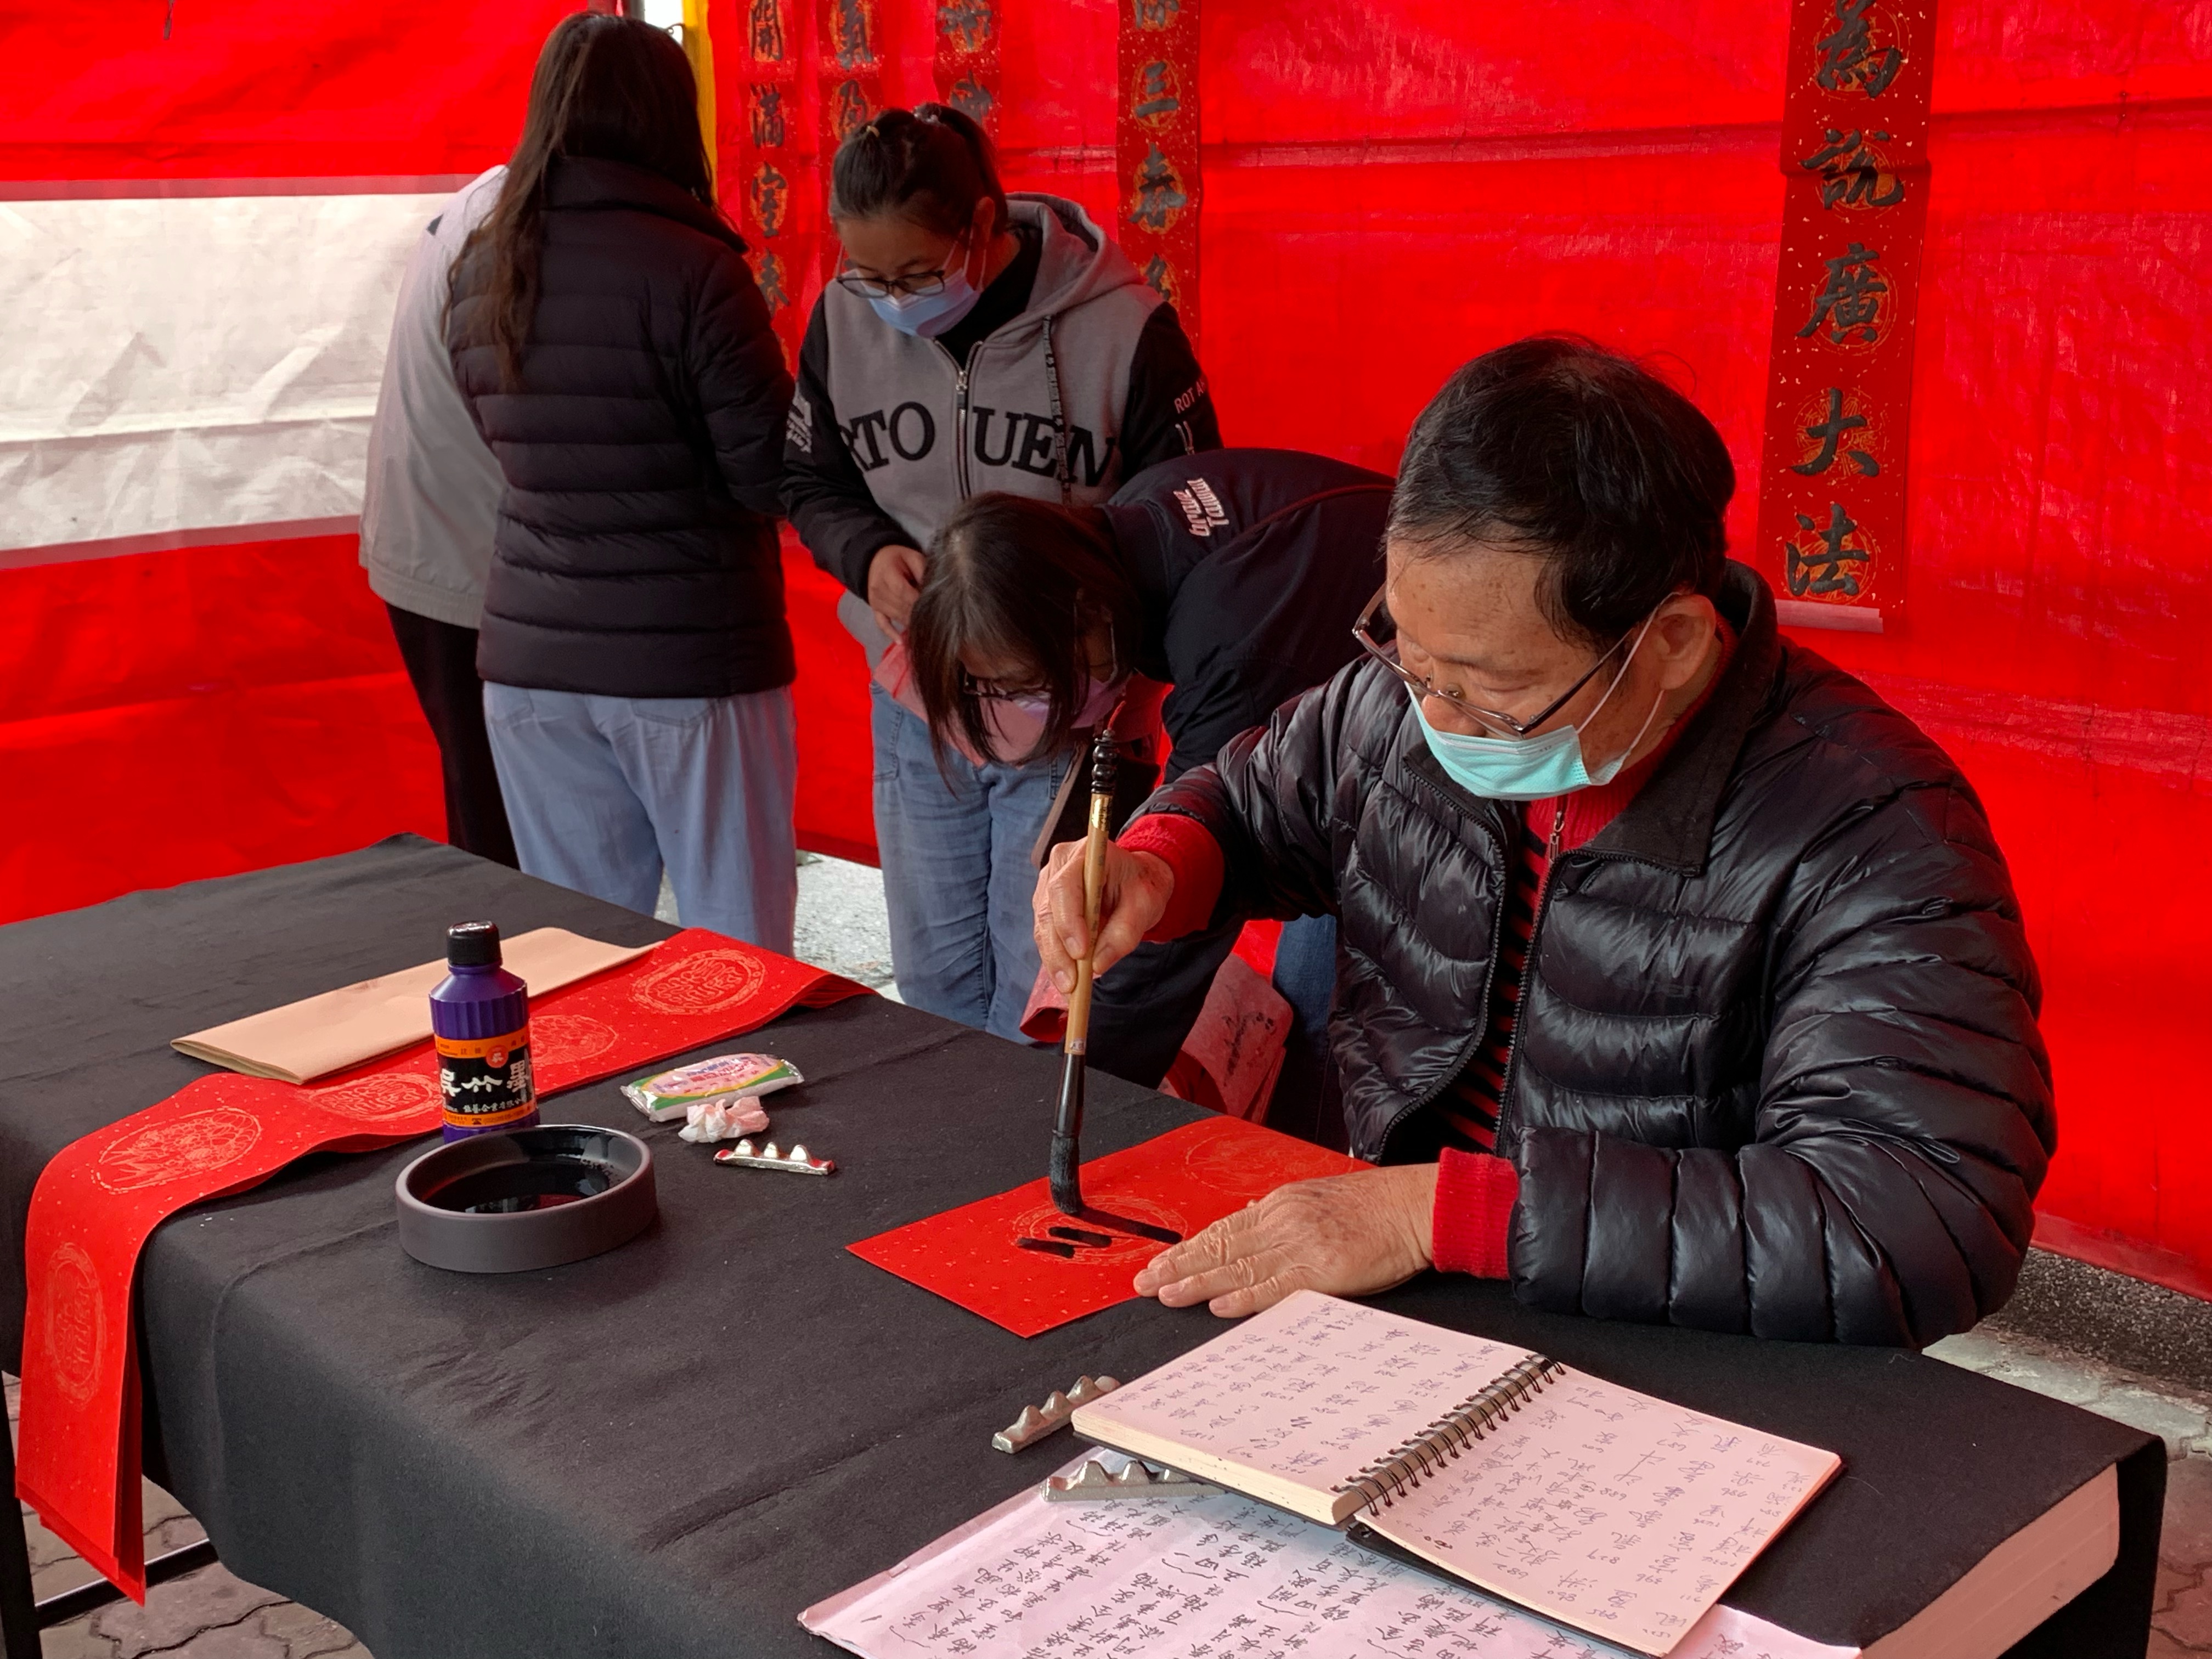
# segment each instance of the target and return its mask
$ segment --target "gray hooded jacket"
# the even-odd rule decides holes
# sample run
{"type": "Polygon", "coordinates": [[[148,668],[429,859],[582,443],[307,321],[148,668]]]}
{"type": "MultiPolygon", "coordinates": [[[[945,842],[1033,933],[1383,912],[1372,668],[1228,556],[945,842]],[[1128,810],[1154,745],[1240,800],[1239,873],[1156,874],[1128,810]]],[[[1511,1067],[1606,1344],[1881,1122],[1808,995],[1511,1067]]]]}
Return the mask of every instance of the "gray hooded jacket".
{"type": "Polygon", "coordinates": [[[1028,306],[975,345],[964,365],[940,341],[907,336],[878,319],[866,300],[833,283],[824,289],[809,325],[787,437],[784,505],[817,562],[862,595],[873,553],[895,542],[924,549],[953,508],[971,494],[994,489],[1081,504],[1104,502],[1127,476],[1161,459],[1219,446],[1207,386],[1172,310],[1078,204],[1054,197],[1012,195],[1011,217],[1041,240],[1028,306]]]}
{"type": "Polygon", "coordinates": [[[443,334],[450,271],[469,234],[495,205],[507,170],[502,164],[483,172],[448,201],[419,238],[404,274],[368,446],[358,555],[374,592],[396,608],[473,630],[479,626],[503,477],[458,387],[443,334]]]}

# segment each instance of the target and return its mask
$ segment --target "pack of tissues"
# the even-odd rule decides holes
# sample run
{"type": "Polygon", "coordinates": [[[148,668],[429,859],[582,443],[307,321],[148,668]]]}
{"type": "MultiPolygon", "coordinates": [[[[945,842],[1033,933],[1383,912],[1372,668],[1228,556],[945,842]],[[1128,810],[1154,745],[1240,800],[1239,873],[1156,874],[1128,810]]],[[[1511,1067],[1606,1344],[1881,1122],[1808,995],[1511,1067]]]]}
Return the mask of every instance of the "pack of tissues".
{"type": "MultiPolygon", "coordinates": [[[[689,1125],[697,1122],[699,1108],[749,1101],[804,1081],[796,1067],[771,1054],[732,1053],[637,1078],[622,1086],[621,1092],[650,1120],[658,1123],[684,1118],[689,1125]]],[[[748,1124],[752,1130],[766,1127],[765,1116],[748,1124]]]]}

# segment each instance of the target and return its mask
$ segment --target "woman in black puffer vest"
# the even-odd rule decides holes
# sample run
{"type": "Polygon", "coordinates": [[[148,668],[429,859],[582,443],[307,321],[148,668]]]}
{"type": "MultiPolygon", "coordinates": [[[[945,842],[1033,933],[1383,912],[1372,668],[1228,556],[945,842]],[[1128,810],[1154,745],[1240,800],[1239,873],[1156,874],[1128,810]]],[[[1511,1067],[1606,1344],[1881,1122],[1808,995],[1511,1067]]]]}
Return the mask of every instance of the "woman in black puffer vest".
{"type": "Polygon", "coordinates": [[[447,329],[459,384],[506,477],[478,650],[488,726],[522,866],[528,872],[650,913],[665,867],[684,921],[788,951],[795,904],[793,673],[775,526],[791,382],[740,240],[715,210],[690,64],[669,35],[640,21],[587,13],[564,19],[548,40],[500,201],[458,261],[447,329]]]}

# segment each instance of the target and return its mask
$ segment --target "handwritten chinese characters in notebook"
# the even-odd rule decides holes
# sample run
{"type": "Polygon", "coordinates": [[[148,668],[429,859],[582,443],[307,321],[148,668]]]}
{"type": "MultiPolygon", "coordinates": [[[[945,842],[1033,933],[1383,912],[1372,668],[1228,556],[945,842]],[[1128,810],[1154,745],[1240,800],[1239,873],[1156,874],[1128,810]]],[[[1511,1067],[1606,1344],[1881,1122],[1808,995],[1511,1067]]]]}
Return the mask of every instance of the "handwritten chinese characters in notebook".
{"type": "MultiPolygon", "coordinates": [[[[1373,1554],[1316,1525],[1231,1494],[1072,1504],[1045,1502],[1033,1489],[952,1533],[895,1569],[803,1613],[805,1628],[869,1659],[932,1654],[978,1659],[1605,1659],[1609,1651],[1463,1589],[1373,1554]]],[[[1715,1607],[1678,1647],[1674,1659],[1846,1659],[1856,1650],[1822,1646],[1726,1607],[1715,1607]]]]}
{"type": "Polygon", "coordinates": [[[1666,1655],[1840,1466],[1832,1454],[1664,1403],[1510,1346],[1304,1291],[1076,1414],[1077,1431],[1115,1449],[1177,1468],[1331,1525],[1351,1523],[1353,1539],[1391,1546],[1553,1619],[1648,1654],[1666,1655]]]}

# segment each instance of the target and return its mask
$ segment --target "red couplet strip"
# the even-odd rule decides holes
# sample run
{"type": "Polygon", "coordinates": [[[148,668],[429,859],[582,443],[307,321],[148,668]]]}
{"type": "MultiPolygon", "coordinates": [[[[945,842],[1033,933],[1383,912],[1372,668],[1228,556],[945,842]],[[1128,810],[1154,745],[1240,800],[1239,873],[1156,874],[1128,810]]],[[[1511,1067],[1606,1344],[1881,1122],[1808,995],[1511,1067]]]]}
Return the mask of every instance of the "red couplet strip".
{"type": "Polygon", "coordinates": [[[933,71],[938,98],[971,116],[994,137],[997,137],[1001,76],[1000,0],[951,0],[936,7],[937,27],[933,71]]]}
{"type": "Polygon", "coordinates": [[[788,364],[797,365],[804,327],[816,292],[821,190],[802,100],[799,73],[804,0],[709,0],[708,23],[713,40],[718,115],[719,185],[724,210],[743,233],[760,289],[788,364]]]}
{"type": "Polygon", "coordinates": [[[1758,547],[1785,603],[1784,621],[1895,632],[1904,600],[1906,517],[1905,479],[1917,289],[1929,185],[1927,146],[1936,19],[1934,0],[1792,0],[1780,164],[1786,181],[1761,473],[1758,547]]]}
{"type": "MultiPolygon", "coordinates": [[[[428,1042],[308,1087],[224,1073],[201,1078],[169,1098],[76,1141],[47,1165],[34,1190],[25,1237],[27,1288],[17,1494],[106,1577],[143,1602],[145,1590],[140,1491],[140,1398],[131,1298],[140,1249],[155,1226],[191,1204],[248,1189],[310,1152],[366,1152],[436,1130],[441,1121],[436,1056],[428,1042]]],[[[795,1006],[820,1006],[866,992],[859,984],[703,929],[688,929],[625,966],[533,1001],[531,1035],[540,1094],[548,1096],[763,1025],[795,1006]]]]}
{"type": "MultiPolygon", "coordinates": [[[[1054,1206],[1045,1179],[1032,1182],[849,1245],[858,1256],[1026,1338],[1133,1297],[1133,1275],[1164,1247],[1153,1239],[1119,1232],[1105,1248],[1082,1248],[1066,1260],[1020,1241],[1045,1239],[1067,1219],[1054,1206]]],[[[1104,1231],[1101,1215],[1124,1218],[1188,1237],[1206,1225],[1288,1182],[1340,1174],[1367,1167],[1358,1161],[1235,1118],[1218,1117],[1199,1121],[1083,1165],[1084,1225],[1104,1231]]]]}
{"type": "MultiPolygon", "coordinates": [[[[818,186],[826,193],[834,157],[846,139],[872,120],[885,107],[882,92],[884,37],[878,0],[816,0],[814,57],[819,117],[817,135],[818,186]]],[[[820,269],[826,278],[842,266],[842,248],[825,210],[818,221],[820,269]]]]}
{"type": "Polygon", "coordinates": [[[1122,0],[1117,28],[1116,222],[1108,228],[1135,263],[1147,283],[1176,307],[1184,331],[1195,341],[1200,334],[1199,234],[1202,181],[1200,142],[1200,70],[1199,0],[1122,0]]]}

